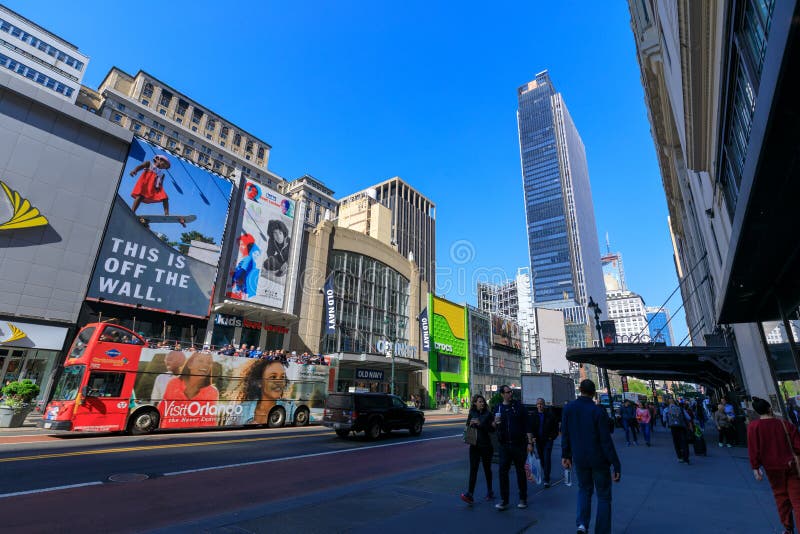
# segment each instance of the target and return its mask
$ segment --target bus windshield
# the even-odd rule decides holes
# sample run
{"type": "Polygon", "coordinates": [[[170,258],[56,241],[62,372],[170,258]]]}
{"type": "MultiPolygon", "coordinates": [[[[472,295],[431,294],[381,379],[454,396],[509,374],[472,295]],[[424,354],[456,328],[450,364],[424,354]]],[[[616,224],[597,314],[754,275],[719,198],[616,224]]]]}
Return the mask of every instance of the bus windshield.
{"type": "Polygon", "coordinates": [[[75,400],[78,392],[85,369],[85,365],[74,365],[65,367],[54,392],[53,400],[68,401],[75,400]]]}
{"type": "Polygon", "coordinates": [[[95,331],[95,327],[88,327],[83,329],[76,338],[69,354],[69,358],[80,358],[83,354],[88,343],[95,331]]]}

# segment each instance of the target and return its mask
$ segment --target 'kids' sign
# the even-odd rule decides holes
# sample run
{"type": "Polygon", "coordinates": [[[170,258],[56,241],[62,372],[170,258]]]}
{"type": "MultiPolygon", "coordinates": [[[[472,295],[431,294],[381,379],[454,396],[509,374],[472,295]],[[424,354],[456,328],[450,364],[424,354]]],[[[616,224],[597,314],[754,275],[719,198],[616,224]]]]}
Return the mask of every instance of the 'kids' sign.
{"type": "Polygon", "coordinates": [[[216,275],[221,237],[224,231],[232,186],[230,182],[141,140],[134,138],[89,289],[87,298],[197,316],[206,316],[216,275]]]}

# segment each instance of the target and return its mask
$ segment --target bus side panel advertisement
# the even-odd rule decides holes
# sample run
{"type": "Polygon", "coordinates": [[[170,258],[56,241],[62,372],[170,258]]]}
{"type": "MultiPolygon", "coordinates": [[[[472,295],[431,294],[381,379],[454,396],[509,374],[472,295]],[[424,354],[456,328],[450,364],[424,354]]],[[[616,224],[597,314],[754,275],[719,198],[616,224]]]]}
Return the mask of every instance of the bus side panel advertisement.
{"type": "Polygon", "coordinates": [[[211,426],[234,426],[252,424],[266,424],[270,411],[277,406],[284,408],[287,422],[293,421],[295,411],[301,404],[310,408],[310,421],[321,421],[327,391],[330,366],[305,364],[267,359],[237,357],[200,352],[148,348],[142,350],[138,371],[134,387],[134,403],[137,407],[145,404],[157,406],[161,419],[160,428],[181,428],[211,426]]]}
{"type": "Polygon", "coordinates": [[[226,297],[280,309],[283,305],[288,274],[295,206],[295,202],[254,182],[245,179],[240,226],[241,232],[238,238],[238,252],[230,269],[226,291],[226,297]]]}
{"type": "Polygon", "coordinates": [[[207,316],[220,256],[220,247],[227,219],[233,183],[135,137],[132,143],[86,298],[202,317],[207,316]]]}

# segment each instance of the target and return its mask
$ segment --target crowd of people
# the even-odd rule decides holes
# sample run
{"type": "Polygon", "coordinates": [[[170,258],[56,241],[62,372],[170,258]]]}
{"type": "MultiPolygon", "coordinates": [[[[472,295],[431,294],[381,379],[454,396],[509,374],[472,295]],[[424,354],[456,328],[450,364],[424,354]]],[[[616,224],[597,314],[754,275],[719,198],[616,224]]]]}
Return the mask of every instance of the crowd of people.
{"type": "Polygon", "coordinates": [[[147,341],[148,347],[173,351],[181,351],[194,352],[199,350],[223,355],[238,357],[264,359],[285,363],[294,362],[302,364],[323,365],[328,364],[322,354],[312,354],[307,351],[299,354],[295,351],[287,351],[279,349],[268,350],[252,345],[242,344],[238,347],[232,344],[227,344],[214,350],[210,345],[204,345],[200,350],[194,343],[183,346],[180,342],[165,340],[160,341],[151,339],[147,341]]]}

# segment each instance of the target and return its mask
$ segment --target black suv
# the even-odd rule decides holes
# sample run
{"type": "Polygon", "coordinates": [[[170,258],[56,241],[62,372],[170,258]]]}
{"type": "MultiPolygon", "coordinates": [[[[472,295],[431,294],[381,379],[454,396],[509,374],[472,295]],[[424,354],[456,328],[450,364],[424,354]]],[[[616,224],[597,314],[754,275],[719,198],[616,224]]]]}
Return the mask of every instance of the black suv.
{"type": "Polygon", "coordinates": [[[381,432],[386,433],[399,429],[408,429],[411,435],[415,436],[421,434],[424,421],[424,415],[422,411],[416,408],[409,407],[397,396],[381,393],[333,393],[328,396],[326,403],[322,425],[333,428],[338,436],[343,438],[348,436],[350,432],[365,432],[366,439],[377,439],[381,432]]]}

